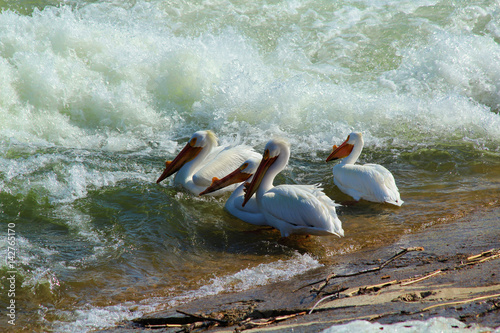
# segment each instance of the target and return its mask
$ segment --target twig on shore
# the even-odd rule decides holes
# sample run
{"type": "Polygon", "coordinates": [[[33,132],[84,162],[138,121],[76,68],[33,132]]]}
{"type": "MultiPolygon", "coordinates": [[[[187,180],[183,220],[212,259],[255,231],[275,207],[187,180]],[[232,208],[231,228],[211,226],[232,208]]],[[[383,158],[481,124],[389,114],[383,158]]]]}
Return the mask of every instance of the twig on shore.
{"type": "MultiPolygon", "coordinates": [[[[395,280],[376,285],[353,288],[352,291],[345,294],[346,297],[350,297],[375,291],[375,292],[385,287],[399,283],[402,286],[406,286],[417,283],[437,275],[445,271],[447,269],[440,269],[421,277],[402,280],[395,280]]],[[[500,258],[500,250],[491,249],[482,253],[467,258],[469,262],[452,268],[455,269],[469,265],[475,265],[493,259],[500,258]]],[[[462,304],[488,298],[500,296],[500,294],[493,295],[455,302],[446,303],[430,306],[419,311],[419,312],[428,310],[435,307],[458,304],[462,304]]],[[[394,260],[407,252],[407,248],[392,257],[379,266],[378,267],[351,274],[353,276],[368,272],[377,271],[386,266],[389,262],[394,260]]],[[[316,302],[309,312],[310,315],[320,303],[332,297],[332,295],[328,295],[316,302]]],[[[323,282],[328,283],[327,279],[320,281],[323,282]]],[[[335,296],[340,296],[339,293],[335,296]]],[[[334,277],[341,277],[338,275],[334,277]]]]}
{"type": "Polygon", "coordinates": [[[239,331],[249,329],[256,327],[260,327],[265,326],[282,321],[290,319],[295,317],[300,316],[307,314],[306,310],[301,312],[280,316],[268,318],[258,319],[257,320],[249,318],[239,323],[241,325],[240,326],[237,330],[239,331]]]}
{"type": "Polygon", "coordinates": [[[215,322],[219,324],[227,325],[228,323],[227,321],[221,320],[214,318],[198,315],[188,313],[180,310],[176,310],[176,312],[183,314],[187,316],[192,317],[199,320],[206,321],[211,321],[215,322]]]}
{"type": "MultiPolygon", "coordinates": [[[[383,313],[366,315],[356,317],[346,318],[335,320],[330,321],[330,323],[339,323],[352,321],[357,320],[367,320],[371,321],[379,319],[387,316],[404,314],[409,315],[413,315],[425,312],[431,309],[443,306],[456,305],[466,304],[472,302],[498,297],[500,297],[500,294],[494,294],[492,295],[483,296],[465,300],[436,304],[416,311],[410,312],[395,311],[383,313]]],[[[494,308],[487,311],[488,312],[494,311],[500,307],[497,303],[493,301],[494,308]]],[[[309,314],[313,311],[311,310],[309,314]]]]}
{"type": "Polygon", "coordinates": [[[467,259],[467,261],[475,261],[481,259],[479,258],[489,257],[495,254],[495,252],[499,252],[497,251],[499,250],[491,249],[490,250],[482,252],[482,253],[475,255],[469,256],[467,259]]]}
{"type": "Polygon", "coordinates": [[[309,314],[311,314],[318,305],[325,300],[336,297],[337,298],[341,297],[340,296],[340,292],[350,289],[348,288],[341,288],[341,289],[334,293],[326,296],[317,301],[308,313],[309,314]]]}
{"type": "Polygon", "coordinates": [[[491,249],[487,251],[485,251],[477,255],[469,256],[467,259],[467,263],[462,264],[465,265],[472,265],[494,259],[500,258],[500,250],[498,249],[491,249]]]}
{"type": "MultiPolygon", "coordinates": [[[[399,283],[401,281],[396,280],[392,280],[394,281],[391,281],[380,284],[355,288],[350,292],[345,294],[345,297],[349,297],[353,296],[357,294],[359,295],[374,291],[376,292],[377,291],[385,287],[387,287],[391,285],[399,283]]],[[[340,290],[339,292],[332,295],[329,295],[324,297],[317,301],[308,313],[309,314],[311,314],[319,304],[326,300],[330,298],[337,297],[339,297],[340,290]]],[[[344,288],[342,291],[348,290],[350,288],[344,288]]]]}
{"type": "Polygon", "coordinates": [[[319,293],[328,285],[329,281],[335,278],[340,278],[356,276],[360,275],[379,271],[393,261],[399,258],[409,252],[416,251],[422,251],[425,249],[422,247],[410,247],[402,250],[394,255],[390,258],[385,261],[380,265],[376,267],[352,273],[344,274],[337,274],[333,273],[329,275],[324,279],[310,283],[293,291],[295,292],[304,288],[312,286],[317,284],[322,283],[319,288],[315,288],[313,291],[319,293]]]}
{"type": "Polygon", "coordinates": [[[356,289],[350,292],[345,295],[347,297],[351,297],[357,295],[361,295],[366,294],[372,292],[376,292],[383,288],[396,284],[400,282],[399,280],[394,280],[380,284],[373,285],[360,287],[358,288],[353,288],[356,289]]]}
{"type": "Polygon", "coordinates": [[[442,273],[442,270],[440,269],[431,273],[419,278],[415,279],[412,278],[401,281],[401,286],[406,286],[415,283],[417,283],[424,280],[439,274],[442,273]]]}
{"type": "Polygon", "coordinates": [[[143,327],[152,329],[169,328],[181,328],[186,325],[178,324],[147,324],[143,327]]]}
{"type": "Polygon", "coordinates": [[[477,301],[496,297],[500,297],[500,294],[495,294],[491,295],[483,296],[465,300],[459,301],[450,302],[437,304],[423,308],[423,309],[419,311],[421,312],[427,311],[433,308],[444,306],[453,305],[457,305],[464,304],[477,301]]]}

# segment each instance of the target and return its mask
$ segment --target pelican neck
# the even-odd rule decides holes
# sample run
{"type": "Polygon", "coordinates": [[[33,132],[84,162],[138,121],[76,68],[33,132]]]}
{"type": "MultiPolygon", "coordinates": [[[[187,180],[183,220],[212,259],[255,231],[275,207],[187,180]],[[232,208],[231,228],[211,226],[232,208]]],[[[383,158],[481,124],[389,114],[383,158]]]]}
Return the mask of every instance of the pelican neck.
{"type": "Polygon", "coordinates": [[[356,141],[353,146],[354,146],[350,154],[342,160],[340,164],[346,165],[347,164],[354,164],[358,159],[362,151],[364,144],[365,143],[361,140],[362,141],[356,141]]]}

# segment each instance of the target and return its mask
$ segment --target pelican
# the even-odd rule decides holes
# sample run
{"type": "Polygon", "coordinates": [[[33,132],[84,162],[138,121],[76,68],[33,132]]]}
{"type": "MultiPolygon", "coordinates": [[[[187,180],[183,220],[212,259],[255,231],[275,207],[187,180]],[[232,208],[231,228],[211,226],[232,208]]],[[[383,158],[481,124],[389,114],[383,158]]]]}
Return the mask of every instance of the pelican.
{"type": "Polygon", "coordinates": [[[401,200],[399,191],[396,185],[393,175],[383,166],[375,164],[354,165],[360,155],[364,144],[363,138],[361,133],[353,132],[347,138],[339,147],[333,145],[333,150],[326,160],[328,161],[346,157],[344,160],[333,167],[334,183],[341,191],[351,196],[357,201],[363,199],[374,202],[387,203],[400,206],[405,202],[401,200]]]}
{"type": "MultiPolygon", "coordinates": [[[[253,195],[244,207],[242,205],[244,198],[244,184],[240,184],[227,200],[225,204],[225,209],[234,216],[246,222],[256,225],[268,225],[264,216],[260,211],[254,196],[253,195]]],[[[207,194],[233,184],[251,180],[261,160],[261,156],[249,158],[237,169],[221,179],[214,177],[211,186],[199,194],[201,195],[207,194]]]]}
{"type": "MultiPolygon", "coordinates": [[[[251,148],[243,145],[232,147],[218,146],[217,138],[211,130],[205,131],[198,131],[194,133],[189,141],[173,161],[167,161],[165,170],[156,182],[159,183],[171,175],[176,173],[174,180],[174,185],[180,185],[194,194],[197,195],[210,185],[213,177],[221,177],[237,167],[250,156],[260,156],[251,148]]],[[[238,185],[234,185],[213,193],[220,194],[228,190],[232,190],[238,185]]]]}
{"type": "Polygon", "coordinates": [[[281,237],[287,237],[292,234],[334,235],[341,236],[345,235],[341,223],[336,214],[336,204],[322,192],[318,185],[281,185],[274,187],[273,182],[276,175],[286,167],[290,156],[290,147],[288,143],[280,139],[272,139],[266,145],[262,160],[250,183],[245,183],[244,208],[255,192],[257,205],[269,225],[281,231],[281,237]]]}

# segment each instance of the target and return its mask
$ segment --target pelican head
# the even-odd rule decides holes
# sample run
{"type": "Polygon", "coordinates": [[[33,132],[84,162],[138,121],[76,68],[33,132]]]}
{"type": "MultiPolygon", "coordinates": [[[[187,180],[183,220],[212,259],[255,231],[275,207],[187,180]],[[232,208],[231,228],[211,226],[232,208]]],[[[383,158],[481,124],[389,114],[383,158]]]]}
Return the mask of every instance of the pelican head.
{"type": "Polygon", "coordinates": [[[159,183],[171,175],[175,173],[181,169],[184,165],[199,156],[200,152],[207,147],[212,147],[217,145],[217,138],[213,132],[209,130],[205,131],[198,131],[194,133],[187,144],[175,158],[173,161],[166,161],[166,167],[162,175],[158,178],[157,183],[159,183]]]}
{"type": "Polygon", "coordinates": [[[200,196],[206,194],[210,193],[228,186],[233,184],[242,182],[247,180],[255,173],[260,162],[260,159],[252,157],[248,159],[239,167],[237,169],[226,176],[220,179],[215,176],[212,180],[212,184],[199,194],[200,196]]]}
{"type": "Polygon", "coordinates": [[[272,186],[272,181],[278,172],[283,169],[288,161],[290,154],[290,147],[289,143],[281,139],[271,139],[266,145],[262,159],[252,180],[250,183],[245,183],[245,194],[242,206],[244,206],[261,185],[267,173],[270,178],[266,178],[264,186],[268,187],[272,186]],[[272,172],[268,172],[271,168],[272,172]]]}
{"type": "Polygon", "coordinates": [[[347,139],[339,146],[334,145],[332,149],[332,153],[327,157],[326,162],[346,157],[350,155],[356,145],[363,145],[364,141],[363,140],[362,133],[358,132],[353,132],[348,135],[347,139]]]}

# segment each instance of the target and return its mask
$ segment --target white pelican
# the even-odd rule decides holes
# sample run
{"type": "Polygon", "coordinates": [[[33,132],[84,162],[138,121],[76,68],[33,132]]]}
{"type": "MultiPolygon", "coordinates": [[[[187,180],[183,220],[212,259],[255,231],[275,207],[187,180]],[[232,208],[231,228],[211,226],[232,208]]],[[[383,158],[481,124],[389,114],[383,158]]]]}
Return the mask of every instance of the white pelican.
{"type": "Polygon", "coordinates": [[[354,165],[360,155],[364,144],[363,138],[361,133],[352,132],[347,138],[339,147],[333,145],[333,150],[326,160],[328,161],[346,157],[344,160],[333,167],[334,183],[341,191],[351,196],[357,201],[363,199],[374,202],[387,203],[399,206],[403,204],[393,176],[385,167],[377,164],[354,165]]]}
{"type": "MultiPolygon", "coordinates": [[[[244,207],[242,205],[244,198],[244,184],[240,184],[225,203],[225,209],[234,216],[246,222],[256,225],[268,225],[264,215],[260,212],[254,194],[244,207]]],[[[241,166],[231,173],[221,179],[214,177],[212,185],[199,194],[202,195],[207,194],[233,184],[243,182],[247,180],[250,181],[258,166],[261,160],[261,156],[257,157],[252,157],[246,160],[241,166]]]]}
{"type": "MultiPolygon", "coordinates": [[[[194,194],[197,195],[210,185],[213,177],[222,177],[238,166],[250,156],[260,156],[251,148],[243,145],[232,147],[218,146],[217,138],[211,130],[195,132],[189,141],[186,145],[173,161],[167,161],[165,170],[156,182],[159,183],[166,178],[175,173],[174,184],[180,185],[194,194]]],[[[233,190],[237,185],[232,186],[218,191],[213,194],[220,194],[227,190],[233,190]]]]}
{"type": "Polygon", "coordinates": [[[268,225],[280,230],[282,237],[286,237],[292,234],[334,235],[341,236],[345,235],[341,223],[336,214],[335,203],[323,193],[321,188],[316,185],[285,185],[273,186],[273,180],[278,173],[283,170],[289,160],[290,148],[288,143],[279,139],[272,139],[266,145],[262,160],[251,182],[245,184],[246,192],[244,198],[243,207],[248,203],[253,194],[256,193],[256,202],[268,225]]]}

